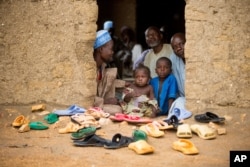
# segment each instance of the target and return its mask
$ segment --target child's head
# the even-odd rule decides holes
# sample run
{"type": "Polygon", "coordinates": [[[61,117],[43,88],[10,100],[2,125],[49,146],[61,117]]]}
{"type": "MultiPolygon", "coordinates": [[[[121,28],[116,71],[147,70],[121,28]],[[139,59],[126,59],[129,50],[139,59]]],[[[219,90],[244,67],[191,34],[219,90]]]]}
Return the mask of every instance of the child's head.
{"type": "Polygon", "coordinates": [[[150,79],[151,79],[150,73],[150,69],[147,67],[143,65],[139,65],[134,71],[133,76],[135,80],[135,85],[142,87],[147,85],[148,84],[150,79]]]}
{"type": "Polygon", "coordinates": [[[170,59],[166,57],[162,57],[158,59],[156,63],[156,67],[155,71],[157,74],[159,78],[164,79],[172,72],[172,63],[170,59]]]}

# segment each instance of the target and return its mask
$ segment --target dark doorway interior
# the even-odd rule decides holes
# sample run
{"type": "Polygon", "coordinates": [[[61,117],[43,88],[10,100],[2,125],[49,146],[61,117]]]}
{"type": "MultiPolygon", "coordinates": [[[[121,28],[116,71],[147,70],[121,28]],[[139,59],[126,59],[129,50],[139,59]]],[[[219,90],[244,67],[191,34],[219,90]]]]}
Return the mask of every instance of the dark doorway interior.
{"type": "Polygon", "coordinates": [[[136,13],[136,29],[138,42],[139,42],[146,48],[147,46],[145,42],[145,39],[144,32],[146,28],[153,25],[158,27],[165,26],[167,27],[167,41],[170,41],[171,36],[175,33],[177,32],[181,32],[185,33],[185,15],[184,13],[186,4],[184,0],[137,0],[136,13]]]}
{"type": "Polygon", "coordinates": [[[97,25],[98,25],[98,29],[102,29],[103,24],[105,20],[113,20],[116,24],[116,35],[118,35],[120,26],[125,22],[130,23],[135,26],[134,27],[137,37],[137,41],[142,44],[142,45],[146,50],[147,46],[145,42],[145,38],[144,33],[147,27],[151,26],[155,26],[160,27],[164,25],[167,27],[168,31],[167,40],[169,41],[172,35],[177,32],[185,32],[185,4],[186,6],[185,0],[97,0],[97,2],[99,9],[97,25]],[[129,16],[128,18],[128,13],[123,12],[124,10],[134,14],[136,16],[129,16]]]}

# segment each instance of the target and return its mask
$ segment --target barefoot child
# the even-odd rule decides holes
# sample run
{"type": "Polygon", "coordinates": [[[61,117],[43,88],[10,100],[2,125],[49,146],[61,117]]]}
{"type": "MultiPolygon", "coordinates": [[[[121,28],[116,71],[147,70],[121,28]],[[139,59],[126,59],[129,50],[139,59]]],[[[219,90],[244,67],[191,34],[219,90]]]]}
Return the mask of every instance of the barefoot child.
{"type": "Polygon", "coordinates": [[[155,117],[158,111],[158,107],[157,102],[154,98],[154,94],[153,89],[151,85],[149,85],[150,78],[150,71],[148,67],[141,65],[134,70],[134,75],[133,73],[134,79],[134,83],[132,84],[128,87],[124,89],[123,94],[123,101],[121,104],[124,113],[127,114],[134,115],[151,117],[155,117]]]}

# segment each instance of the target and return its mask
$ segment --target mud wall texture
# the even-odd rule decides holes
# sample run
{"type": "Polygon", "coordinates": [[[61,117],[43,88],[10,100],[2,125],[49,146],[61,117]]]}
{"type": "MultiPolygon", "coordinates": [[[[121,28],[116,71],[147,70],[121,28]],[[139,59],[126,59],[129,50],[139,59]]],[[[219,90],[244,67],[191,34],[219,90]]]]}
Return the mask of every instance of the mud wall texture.
{"type": "MultiPolygon", "coordinates": [[[[44,101],[68,105],[75,103],[84,106],[92,105],[96,89],[96,85],[95,78],[96,74],[95,63],[92,56],[93,50],[92,48],[97,28],[96,24],[98,17],[98,8],[96,0],[0,0],[0,103],[30,103],[40,101],[44,101]]],[[[187,0],[185,12],[186,24],[186,32],[187,42],[185,46],[185,54],[187,58],[186,71],[186,90],[187,108],[193,112],[211,109],[225,109],[230,106],[245,107],[250,107],[250,49],[249,45],[250,41],[250,30],[248,27],[250,24],[250,0],[211,0],[206,2],[194,0],[187,0]]]]}
{"type": "Polygon", "coordinates": [[[250,107],[250,31],[249,27],[250,23],[250,0],[244,0],[239,1],[235,0],[227,0],[207,1],[187,0],[186,3],[185,15],[186,23],[186,32],[187,42],[185,46],[185,56],[187,57],[186,74],[186,91],[187,107],[193,111],[201,111],[215,108],[220,109],[225,109],[230,106],[245,107],[250,107]]]}
{"type": "Polygon", "coordinates": [[[42,101],[68,105],[72,104],[76,104],[87,107],[93,104],[94,96],[96,93],[96,74],[95,63],[93,59],[93,45],[95,38],[97,28],[96,23],[98,12],[98,7],[95,0],[2,0],[0,3],[0,69],[1,73],[0,78],[0,103],[30,103],[42,101]]]}

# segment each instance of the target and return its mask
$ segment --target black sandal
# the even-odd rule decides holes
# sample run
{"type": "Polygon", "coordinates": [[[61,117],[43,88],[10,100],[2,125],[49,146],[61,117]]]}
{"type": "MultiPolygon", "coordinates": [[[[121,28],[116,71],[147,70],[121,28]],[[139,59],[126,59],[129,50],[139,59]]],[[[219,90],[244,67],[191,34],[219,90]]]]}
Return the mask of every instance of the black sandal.
{"type": "Polygon", "coordinates": [[[179,127],[177,126],[183,123],[179,122],[178,118],[176,117],[178,116],[172,115],[169,119],[165,120],[162,120],[165,122],[169,125],[173,125],[174,129],[175,128],[179,127]]]}
{"type": "Polygon", "coordinates": [[[82,140],[74,140],[73,143],[75,146],[83,146],[81,147],[91,146],[102,147],[107,144],[109,144],[113,141],[107,140],[105,139],[100,137],[95,134],[90,136],[89,136],[85,138],[82,140]]]}
{"type": "Polygon", "coordinates": [[[222,123],[226,120],[225,119],[224,117],[220,117],[217,115],[211,112],[205,112],[207,113],[195,115],[194,117],[196,121],[203,123],[207,123],[211,122],[218,123],[222,123]]]}
{"type": "Polygon", "coordinates": [[[111,149],[115,149],[119,148],[126,147],[132,142],[134,141],[133,139],[129,137],[123,136],[120,134],[118,133],[114,135],[112,139],[112,142],[110,143],[105,144],[104,147],[104,148],[111,149]]]}

